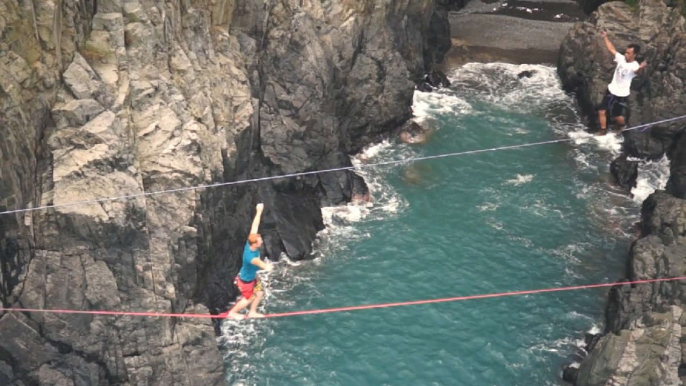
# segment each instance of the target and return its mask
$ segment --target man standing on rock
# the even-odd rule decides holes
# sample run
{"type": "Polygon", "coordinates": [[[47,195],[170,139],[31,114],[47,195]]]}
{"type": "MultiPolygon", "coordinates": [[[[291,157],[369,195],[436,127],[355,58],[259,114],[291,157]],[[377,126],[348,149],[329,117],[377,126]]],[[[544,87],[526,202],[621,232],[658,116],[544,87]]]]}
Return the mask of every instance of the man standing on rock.
{"type": "Polygon", "coordinates": [[[244,319],[245,317],[238,312],[251,305],[247,318],[259,318],[265,316],[257,312],[257,308],[264,294],[261,283],[257,277],[257,270],[262,269],[268,272],[272,270],[272,265],[261,260],[259,249],[263,243],[261,235],[257,233],[264,205],[261,203],[256,206],[256,214],[253,221],[249,236],[244,248],[242,262],[242,267],[234,282],[241,292],[242,298],[228,313],[228,317],[235,319],[244,319]]]}
{"type": "Polygon", "coordinates": [[[640,53],[640,46],[633,44],[628,45],[625,51],[624,55],[618,53],[613,45],[609,40],[605,31],[602,31],[601,34],[608,49],[615,57],[614,61],[617,62],[612,81],[608,86],[606,92],[602,101],[598,107],[598,117],[600,126],[600,130],[596,135],[605,135],[607,132],[607,111],[619,128],[617,132],[624,130],[626,126],[623,110],[630,92],[631,81],[637,74],[641,70],[647,66],[645,61],[639,65],[635,60],[636,56],[640,53]]]}

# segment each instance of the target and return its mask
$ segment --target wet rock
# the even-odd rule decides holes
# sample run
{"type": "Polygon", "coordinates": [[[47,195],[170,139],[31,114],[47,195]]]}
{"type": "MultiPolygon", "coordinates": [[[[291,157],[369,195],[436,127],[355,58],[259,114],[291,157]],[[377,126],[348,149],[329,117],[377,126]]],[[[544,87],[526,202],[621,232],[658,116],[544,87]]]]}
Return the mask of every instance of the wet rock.
{"type": "Polygon", "coordinates": [[[425,82],[431,86],[435,88],[444,87],[449,87],[451,83],[447,77],[443,72],[438,70],[434,70],[429,73],[425,76],[425,82]]]}
{"type": "Polygon", "coordinates": [[[429,92],[433,91],[433,87],[427,83],[426,82],[422,82],[417,85],[417,90],[423,92],[429,92]]]}
{"type": "Polygon", "coordinates": [[[584,341],[585,343],[585,351],[588,352],[592,351],[598,341],[602,336],[601,334],[595,334],[587,333],[586,332],[584,341]]]}
{"type": "Polygon", "coordinates": [[[415,121],[408,121],[401,129],[399,135],[400,140],[405,143],[411,144],[422,143],[422,144],[427,143],[430,138],[432,134],[431,130],[423,127],[415,121]]]}
{"type": "Polygon", "coordinates": [[[578,368],[577,366],[573,366],[569,365],[571,366],[566,366],[563,370],[562,379],[567,382],[571,383],[575,383],[578,376],[578,368]]]}
{"type": "Polygon", "coordinates": [[[626,155],[622,155],[611,162],[610,171],[616,184],[628,191],[636,187],[636,183],[638,175],[638,167],[639,161],[629,161],[626,155]]]}

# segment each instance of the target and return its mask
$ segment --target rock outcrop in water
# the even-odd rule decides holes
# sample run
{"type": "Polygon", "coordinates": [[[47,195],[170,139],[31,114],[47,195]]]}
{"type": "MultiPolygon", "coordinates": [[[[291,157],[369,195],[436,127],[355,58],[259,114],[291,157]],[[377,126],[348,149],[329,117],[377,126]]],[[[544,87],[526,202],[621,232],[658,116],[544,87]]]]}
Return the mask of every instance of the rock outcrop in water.
{"type": "MultiPolygon", "coordinates": [[[[380,2],[368,0],[241,0],[156,2],[148,0],[0,1],[0,210],[61,204],[219,182],[350,165],[348,155],[409,119],[414,84],[446,50],[446,13],[431,0],[380,2]]],[[[363,179],[349,171],[300,178],[182,192],[0,216],[0,298],[4,307],[203,313],[220,313],[236,295],[232,284],[255,203],[264,201],[266,208],[261,229],[265,239],[265,253],[273,260],[285,251],[291,259],[308,258],[315,233],[323,227],[319,206],[339,204],[368,193],[363,179]]],[[[222,364],[210,320],[0,312],[0,385],[222,385],[222,364]]]]}
{"type": "MultiPolygon", "coordinates": [[[[599,36],[599,28],[608,30],[616,48],[621,49],[633,41],[641,44],[648,66],[646,73],[634,79],[630,101],[630,126],[686,114],[686,97],[684,85],[686,81],[686,43],[685,22],[678,9],[671,8],[659,1],[642,1],[637,11],[618,1],[601,5],[587,22],[576,24],[563,44],[558,69],[565,88],[575,92],[585,113],[593,117],[593,106],[600,98],[611,78],[614,64],[599,36]]],[[[584,359],[576,375],[575,386],[604,385],[679,385],[686,381],[686,340],[681,331],[686,324],[682,306],[686,301],[686,284],[682,281],[616,287],[611,290],[606,312],[606,326],[602,337],[591,344],[589,356],[584,359]]],[[[623,155],[613,162],[613,173],[617,182],[630,186],[634,173],[627,156],[656,160],[666,153],[671,161],[671,174],[666,191],[657,191],[644,201],[642,211],[642,230],[640,238],[633,243],[630,249],[626,275],[627,281],[686,276],[686,199],[686,121],[661,125],[644,132],[624,133],[623,155]]]]}

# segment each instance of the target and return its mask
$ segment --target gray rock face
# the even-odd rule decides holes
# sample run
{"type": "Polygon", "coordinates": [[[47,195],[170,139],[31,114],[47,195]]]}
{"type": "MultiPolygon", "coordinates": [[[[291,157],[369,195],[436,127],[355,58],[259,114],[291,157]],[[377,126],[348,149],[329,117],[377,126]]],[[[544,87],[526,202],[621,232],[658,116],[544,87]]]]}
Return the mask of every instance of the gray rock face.
{"type": "Polygon", "coordinates": [[[576,382],[577,385],[599,386],[608,385],[653,385],[676,386],[681,384],[677,369],[682,360],[680,341],[682,333],[682,326],[680,321],[683,311],[680,307],[673,306],[662,313],[651,313],[636,321],[627,329],[620,331],[616,334],[609,334],[602,338],[588,358],[580,368],[576,382]]]}
{"type": "MultiPolygon", "coordinates": [[[[19,4],[11,0],[0,0],[0,210],[60,204],[256,177],[350,165],[349,155],[408,119],[414,84],[445,51],[445,13],[433,0],[380,2],[368,0],[315,1],[196,1],[159,4],[148,0],[62,1],[43,0],[19,4]]],[[[308,258],[315,235],[323,226],[319,206],[339,204],[368,194],[363,179],[349,171],[273,182],[142,197],[0,216],[0,299],[5,307],[171,312],[208,314],[225,311],[237,293],[233,283],[256,202],[266,203],[261,229],[265,239],[265,254],[276,260],[283,252],[293,259],[308,258]]],[[[222,362],[210,320],[23,313],[0,313],[0,385],[223,385],[222,362]]]]}
{"type": "MultiPolygon", "coordinates": [[[[607,320],[605,334],[594,347],[589,356],[582,362],[575,385],[580,386],[603,385],[682,385],[678,370],[686,360],[682,343],[682,329],[686,324],[682,309],[686,296],[686,284],[682,281],[676,281],[615,287],[611,290],[606,315],[607,320]]],[[[633,244],[630,252],[627,279],[632,281],[668,277],[684,276],[686,269],[686,201],[671,196],[663,192],[656,192],[643,203],[643,236],[633,244]]]]}

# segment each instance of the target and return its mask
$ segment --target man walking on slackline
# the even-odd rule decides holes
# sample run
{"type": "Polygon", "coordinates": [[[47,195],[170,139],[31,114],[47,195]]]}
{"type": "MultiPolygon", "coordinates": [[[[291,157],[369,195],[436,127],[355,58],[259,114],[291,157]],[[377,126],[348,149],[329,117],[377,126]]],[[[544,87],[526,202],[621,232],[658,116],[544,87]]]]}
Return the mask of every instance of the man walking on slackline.
{"type": "Polygon", "coordinates": [[[629,44],[626,49],[623,55],[618,52],[609,40],[605,31],[601,31],[601,35],[607,48],[614,56],[614,61],[617,63],[611,83],[608,86],[602,101],[598,106],[598,117],[600,126],[600,130],[596,135],[601,136],[607,134],[607,110],[611,118],[619,127],[617,132],[620,132],[626,128],[625,118],[623,113],[627,98],[630,94],[630,88],[632,79],[647,65],[645,61],[639,65],[635,60],[636,56],[640,53],[640,47],[636,44],[629,44]]]}
{"type": "Polygon", "coordinates": [[[257,270],[262,269],[268,272],[272,270],[272,264],[263,262],[260,258],[260,253],[259,249],[263,243],[262,237],[258,232],[261,217],[264,206],[261,202],[256,208],[256,212],[248,238],[244,248],[241,269],[236,277],[234,282],[239,289],[242,295],[242,299],[230,310],[228,317],[235,319],[243,319],[246,317],[239,313],[250,304],[250,309],[247,318],[258,318],[265,316],[257,312],[257,308],[264,294],[262,284],[257,276],[257,270]]]}

